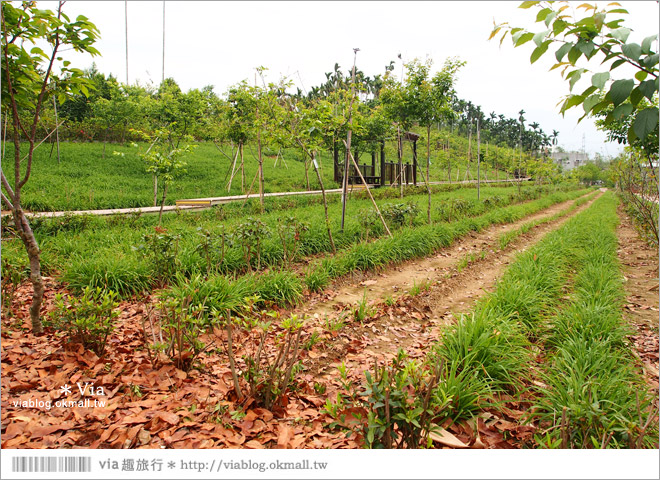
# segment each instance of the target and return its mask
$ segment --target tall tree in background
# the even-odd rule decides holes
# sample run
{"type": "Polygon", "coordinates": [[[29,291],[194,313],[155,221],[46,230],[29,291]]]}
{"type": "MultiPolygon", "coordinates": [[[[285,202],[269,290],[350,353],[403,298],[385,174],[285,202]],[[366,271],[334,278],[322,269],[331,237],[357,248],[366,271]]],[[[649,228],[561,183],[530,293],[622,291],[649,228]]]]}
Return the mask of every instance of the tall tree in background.
{"type": "Polygon", "coordinates": [[[30,277],[33,287],[33,297],[30,313],[33,331],[40,334],[43,330],[40,313],[44,290],[41,272],[40,249],[21,205],[21,193],[31,174],[38,124],[43,107],[52,95],[57,95],[62,102],[70,92],[87,94],[90,83],[79,69],[70,67],[70,62],[61,60],[60,50],[67,47],[79,52],[85,52],[95,55],[99,53],[93,46],[99,34],[96,26],[83,16],[78,16],[74,22],[62,11],[63,2],[59,2],[57,12],[39,9],[34,2],[24,2],[18,9],[8,2],[2,2],[1,22],[2,26],[2,106],[5,111],[9,111],[13,125],[12,138],[14,146],[14,175],[13,184],[1,172],[2,192],[2,202],[11,210],[16,230],[27,251],[30,265],[30,277]],[[28,142],[26,153],[21,146],[21,136],[28,142]],[[48,45],[50,51],[42,50],[43,45],[48,45]],[[52,87],[57,84],[57,91],[52,87]]]}

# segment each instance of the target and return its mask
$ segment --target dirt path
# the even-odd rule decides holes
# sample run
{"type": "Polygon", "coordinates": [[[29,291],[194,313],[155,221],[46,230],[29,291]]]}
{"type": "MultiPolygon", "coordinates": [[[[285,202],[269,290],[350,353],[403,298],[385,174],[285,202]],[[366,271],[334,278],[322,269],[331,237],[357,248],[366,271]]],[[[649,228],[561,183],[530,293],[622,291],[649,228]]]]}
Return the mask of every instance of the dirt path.
{"type": "Polygon", "coordinates": [[[332,299],[319,302],[311,302],[304,307],[303,312],[309,314],[317,313],[324,314],[330,313],[345,304],[351,304],[361,301],[366,291],[367,301],[396,297],[411,290],[415,286],[423,286],[435,281],[442,277],[462,259],[471,254],[478,254],[482,251],[492,251],[500,235],[517,229],[527,222],[549,217],[570,206],[575,201],[571,200],[550,207],[513,223],[492,226],[480,233],[474,233],[459,240],[451,246],[431,257],[409,261],[398,265],[380,273],[368,272],[354,275],[350,284],[343,285],[332,293],[332,299]]]}
{"type": "Polygon", "coordinates": [[[624,309],[626,319],[634,328],[636,332],[630,339],[635,349],[634,351],[643,366],[648,383],[657,391],[659,382],[658,361],[659,340],[658,335],[659,306],[658,291],[658,250],[648,246],[638,235],[623,208],[619,207],[620,224],[617,230],[619,241],[619,259],[623,266],[623,272],[625,280],[626,302],[624,309]]]}
{"type": "Polygon", "coordinates": [[[336,369],[343,361],[356,378],[376,361],[391,359],[399,348],[405,349],[412,358],[422,358],[432,343],[438,339],[443,328],[452,322],[455,314],[468,311],[479,297],[494,287],[496,281],[518,253],[537,243],[545,234],[559,227],[570,218],[589,207],[596,197],[560,219],[540,225],[515,240],[503,250],[497,249],[497,239],[500,234],[516,229],[526,222],[552,216],[571,205],[573,201],[561,203],[511,224],[495,226],[462,240],[432,257],[407,263],[381,273],[372,275],[365,281],[376,280],[366,290],[372,304],[392,293],[401,295],[389,305],[380,303],[377,314],[361,323],[353,319],[351,302],[361,301],[365,286],[352,284],[340,289],[331,300],[303,306],[302,312],[322,319],[343,316],[351,333],[339,336],[311,367],[311,373],[329,379],[336,375],[336,369]],[[485,258],[479,258],[459,271],[458,264],[468,253],[486,252],[485,258]],[[428,289],[417,296],[402,294],[415,283],[428,282],[428,289]]]}

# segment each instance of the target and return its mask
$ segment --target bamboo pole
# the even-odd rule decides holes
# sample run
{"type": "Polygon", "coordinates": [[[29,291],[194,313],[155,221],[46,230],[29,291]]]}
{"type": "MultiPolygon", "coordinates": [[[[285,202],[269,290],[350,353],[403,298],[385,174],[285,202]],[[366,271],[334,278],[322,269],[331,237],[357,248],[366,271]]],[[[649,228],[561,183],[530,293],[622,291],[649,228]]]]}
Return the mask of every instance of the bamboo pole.
{"type": "Polygon", "coordinates": [[[351,92],[351,102],[349,108],[349,116],[348,121],[349,127],[347,135],[347,141],[344,142],[346,149],[346,156],[344,166],[344,174],[342,188],[342,203],[341,230],[343,233],[345,222],[345,216],[347,196],[348,174],[349,167],[348,163],[348,159],[350,155],[350,151],[352,132],[350,125],[352,118],[352,110],[354,98],[355,74],[356,57],[359,50],[359,48],[354,48],[354,64],[352,69],[351,92]]]}
{"type": "MultiPolygon", "coordinates": [[[[350,149],[346,148],[349,153],[349,156],[352,161],[363,184],[365,188],[380,219],[383,224],[388,236],[393,237],[381,213],[379,208],[374,199],[370,191],[370,189],[361,173],[355,160],[353,156],[350,152],[350,149]]],[[[343,141],[345,145],[346,145],[346,141],[343,141]]]]}

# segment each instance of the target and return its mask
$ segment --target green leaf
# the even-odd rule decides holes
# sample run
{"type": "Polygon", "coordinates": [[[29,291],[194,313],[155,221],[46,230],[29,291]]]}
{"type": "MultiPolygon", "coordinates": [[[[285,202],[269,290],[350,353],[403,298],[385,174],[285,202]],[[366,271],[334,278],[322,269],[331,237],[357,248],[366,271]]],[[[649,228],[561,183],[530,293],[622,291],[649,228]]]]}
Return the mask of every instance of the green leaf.
{"type": "Polygon", "coordinates": [[[575,64],[577,60],[578,60],[582,53],[580,49],[575,46],[573,46],[568,53],[568,57],[569,61],[573,64],[575,64]]]}
{"type": "Polygon", "coordinates": [[[656,52],[656,54],[650,55],[645,58],[642,60],[642,64],[647,68],[652,68],[658,65],[659,56],[656,52]]]}
{"type": "Polygon", "coordinates": [[[626,60],[624,59],[619,59],[612,63],[612,67],[611,65],[610,70],[611,71],[624,63],[626,63],[626,60]]]}
{"type": "Polygon", "coordinates": [[[594,106],[598,104],[601,100],[600,101],[600,96],[598,93],[591,95],[585,99],[583,103],[583,107],[584,111],[588,114],[594,106]]]}
{"type": "Polygon", "coordinates": [[[534,34],[531,32],[525,32],[520,35],[519,35],[517,39],[514,38],[515,43],[515,47],[517,47],[527,42],[533,38],[534,34]]]}
{"type": "Polygon", "coordinates": [[[609,72],[601,72],[593,75],[591,79],[592,85],[601,90],[603,89],[606,83],[610,78],[610,76],[609,72]]]}
{"type": "Polygon", "coordinates": [[[553,12],[552,9],[548,8],[542,8],[537,14],[536,18],[536,22],[539,22],[545,20],[546,16],[553,12]]]}
{"type": "Polygon", "coordinates": [[[563,30],[565,30],[568,25],[567,22],[561,19],[557,19],[553,24],[552,31],[553,29],[553,34],[556,36],[560,34],[563,30]]]}
{"type": "Polygon", "coordinates": [[[540,47],[544,41],[545,37],[548,35],[549,31],[550,30],[546,30],[546,31],[539,32],[537,33],[533,36],[533,40],[537,46],[538,47],[540,47]]]}
{"type": "Polygon", "coordinates": [[[612,113],[614,120],[620,120],[626,117],[631,114],[634,109],[633,105],[629,103],[625,103],[620,105],[614,109],[612,113]]]}
{"type": "Polygon", "coordinates": [[[590,86],[581,93],[581,97],[582,95],[585,99],[586,98],[591,95],[597,90],[596,87],[592,86],[590,86]]]}
{"type": "Polygon", "coordinates": [[[644,99],[644,95],[638,86],[637,88],[633,89],[633,90],[630,95],[630,101],[632,105],[636,107],[641,100],[643,97],[644,99]]]}
{"type": "Polygon", "coordinates": [[[653,100],[653,96],[658,90],[655,84],[655,80],[647,80],[640,83],[638,87],[641,93],[647,98],[651,101],[653,100]]]}
{"type": "Polygon", "coordinates": [[[539,1],[525,1],[521,3],[518,8],[524,9],[528,9],[531,7],[536,5],[540,3],[539,1]]]}
{"type": "Polygon", "coordinates": [[[530,61],[532,64],[536,62],[548,49],[549,43],[550,45],[550,40],[544,41],[541,45],[536,48],[535,48],[530,57],[530,61]]]}
{"type": "Polygon", "coordinates": [[[573,91],[572,90],[576,82],[580,79],[582,74],[584,71],[584,69],[576,69],[568,74],[565,78],[569,80],[569,90],[573,91]]]}
{"type": "Polygon", "coordinates": [[[658,124],[659,116],[659,111],[657,107],[650,107],[652,108],[647,108],[637,113],[636,117],[633,124],[633,130],[637,137],[643,140],[652,132],[654,131],[658,124]]]}
{"type": "Polygon", "coordinates": [[[629,96],[634,86],[634,81],[631,79],[616,80],[611,86],[609,92],[610,97],[614,105],[617,106],[626,100],[629,96]]]}
{"type": "Polygon", "coordinates": [[[641,82],[645,80],[648,74],[644,71],[640,71],[635,74],[635,78],[639,81],[641,82]]]}
{"type": "Polygon", "coordinates": [[[604,100],[592,107],[591,111],[592,115],[594,115],[598,113],[610,105],[611,105],[611,100],[606,97],[604,100]]]}
{"type": "Polygon", "coordinates": [[[616,9],[610,10],[606,13],[617,13],[628,14],[630,13],[626,10],[622,8],[620,8],[616,9]]]}
{"type": "Polygon", "coordinates": [[[569,42],[561,46],[555,53],[556,60],[561,63],[563,58],[573,46],[573,43],[569,42]]]}
{"type": "Polygon", "coordinates": [[[630,29],[623,27],[617,29],[610,32],[610,36],[625,43],[631,31],[630,29]]]}
{"type": "MultiPolygon", "coordinates": [[[[554,20],[557,15],[557,12],[553,12],[546,16],[545,21],[544,20],[545,25],[549,27],[550,23],[554,20]]],[[[554,33],[554,29],[553,27],[553,31],[554,33]]]]}
{"type": "Polygon", "coordinates": [[[635,43],[629,43],[631,44],[626,44],[621,47],[622,51],[626,57],[634,61],[638,61],[642,51],[641,46],[635,43]]]}
{"type": "Polygon", "coordinates": [[[584,102],[584,97],[580,95],[570,95],[562,107],[562,112],[574,107],[584,102]]]}
{"type": "Polygon", "coordinates": [[[589,58],[593,55],[595,47],[593,43],[589,41],[580,40],[576,45],[579,50],[585,55],[585,57],[589,58]]]}
{"type": "Polygon", "coordinates": [[[654,41],[657,39],[658,35],[657,34],[645,38],[642,42],[641,47],[642,53],[647,54],[651,53],[651,47],[654,41]]]}

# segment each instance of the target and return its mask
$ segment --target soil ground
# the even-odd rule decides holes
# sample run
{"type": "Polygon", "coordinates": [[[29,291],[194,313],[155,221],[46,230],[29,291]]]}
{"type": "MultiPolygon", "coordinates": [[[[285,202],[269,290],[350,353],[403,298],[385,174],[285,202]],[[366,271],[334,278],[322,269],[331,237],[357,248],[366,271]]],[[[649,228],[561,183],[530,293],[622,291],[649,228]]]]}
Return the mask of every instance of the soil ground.
{"type": "MultiPolygon", "coordinates": [[[[48,330],[42,338],[33,336],[27,327],[30,286],[20,287],[15,305],[19,320],[2,320],[2,444],[3,448],[38,447],[74,448],[78,446],[108,448],[357,448],[360,443],[326,427],[330,419],[323,411],[324,404],[342,389],[336,369],[344,362],[350,380],[361,383],[364,370],[393,357],[399,347],[405,349],[411,358],[422,358],[455,316],[469,310],[477,299],[491,289],[513,258],[591,204],[591,200],[564,217],[535,227],[502,250],[497,249],[498,236],[533,220],[547,218],[570,206],[572,202],[557,205],[512,224],[496,226],[463,239],[434,256],[386,269],[379,273],[355,276],[344,280],[293,311],[308,316],[301,343],[308,345],[299,353],[303,367],[297,389],[267,410],[236,398],[224,346],[224,331],[215,331],[202,339],[213,346],[199,359],[205,368],[182,372],[166,361],[155,359],[144,346],[144,322],[155,296],[120,304],[121,315],[104,359],[75,345],[66,343],[61,333],[48,330]],[[104,386],[105,408],[74,407],[49,410],[15,407],[12,402],[32,399],[54,401],[65,398],[60,386],[78,382],[89,382],[104,386]],[[354,319],[353,311],[367,289],[367,313],[361,322],[354,319]],[[424,285],[420,294],[409,295],[411,287],[424,285]],[[343,322],[343,328],[329,329],[328,322],[343,322]],[[476,259],[465,264],[461,261],[474,252],[476,259]]],[[[625,219],[620,230],[622,260],[625,265],[632,323],[638,330],[632,338],[652,384],[657,387],[658,347],[657,254],[640,244],[625,219]]],[[[533,428],[520,422],[525,407],[509,400],[498,412],[485,413],[474,425],[452,425],[453,438],[438,445],[502,448],[521,447],[532,436],[533,428]]],[[[47,279],[45,310],[51,309],[55,293],[64,291],[53,279],[47,279]]],[[[237,358],[249,351],[251,337],[236,337],[237,358]]],[[[66,399],[83,400],[75,391],[66,399]]],[[[273,349],[266,354],[274,359],[277,352],[273,349]]]]}
{"type": "Polygon", "coordinates": [[[658,366],[659,348],[658,332],[659,310],[658,271],[659,273],[658,250],[649,246],[646,242],[641,239],[635,230],[631,220],[620,205],[619,214],[621,221],[617,230],[619,241],[619,259],[623,268],[625,290],[627,295],[624,310],[626,318],[635,331],[630,337],[635,353],[643,367],[645,376],[648,382],[657,393],[659,378],[658,366]]]}

